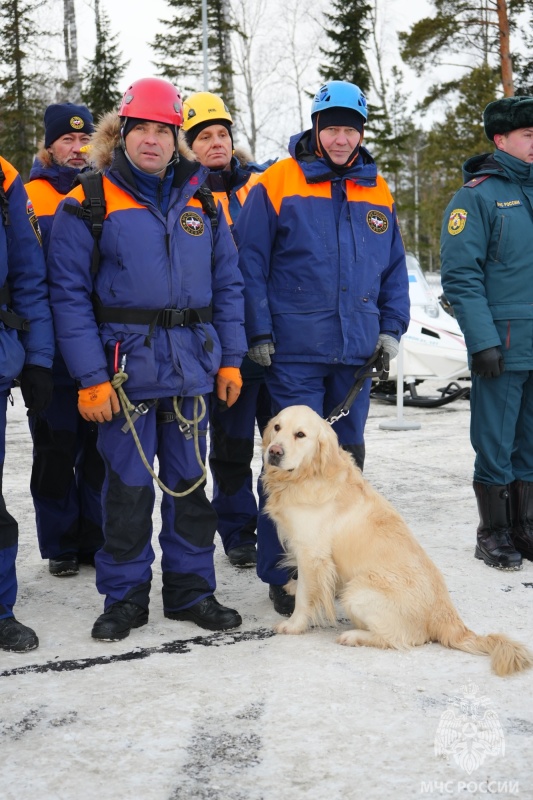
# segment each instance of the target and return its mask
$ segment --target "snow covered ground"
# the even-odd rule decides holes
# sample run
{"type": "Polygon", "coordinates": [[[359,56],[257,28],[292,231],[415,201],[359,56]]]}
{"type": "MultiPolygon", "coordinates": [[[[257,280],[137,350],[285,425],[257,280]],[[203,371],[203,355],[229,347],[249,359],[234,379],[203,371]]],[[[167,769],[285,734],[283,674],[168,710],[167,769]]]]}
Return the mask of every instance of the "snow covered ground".
{"type": "MultiPolygon", "coordinates": [[[[251,570],[232,569],[218,543],[216,557],[219,601],[238,609],[243,617],[243,628],[227,634],[210,634],[191,624],[163,619],[160,568],[155,563],[149,623],[118,644],[92,641],[89,630],[104,605],[94,586],[94,571],[84,566],[77,578],[52,578],[37,549],[32,505],[28,489],[31,455],[30,439],[19,393],[8,415],[8,453],[4,483],[8,507],[20,523],[18,619],[34,627],[40,638],[40,649],[23,655],[0,652],[0,800],[300,800],[406,800],[423,797],[516,797],[533,800],[533,672],[502,679],[491,674],[488,659],[429,645],[406,652],[340,647],[334,629],[316,629],[301,637],[272,635],[271,626],[279,619],[268,598],[268,591],[251,570]]],[[[418,538],[445,575],[453,599],[466,623],[479,633],[502,631],[533,647],[533,562],[513,574],[492,570],[473,558],[477,514],[471,485],[473,456],[468,437],[469,407],[465,399],[437,409],[404,408],[402,420],[420,423],[420,429],[393,431],[380,428],[380,421],[399,419],[396,407],[373,400],[367,428],[365,476],[401,510],[418,538]]]]}

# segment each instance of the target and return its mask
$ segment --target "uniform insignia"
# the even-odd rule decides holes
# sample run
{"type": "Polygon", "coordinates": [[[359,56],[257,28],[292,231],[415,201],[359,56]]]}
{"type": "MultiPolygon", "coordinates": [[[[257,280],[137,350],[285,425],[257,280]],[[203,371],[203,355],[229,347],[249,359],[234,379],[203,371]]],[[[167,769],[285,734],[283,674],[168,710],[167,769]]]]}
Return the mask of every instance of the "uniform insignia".
{"type": "Polygon", "coordinates": [[[483,175],[474,178],[464,184],[464,187],[469,188],[473,188],[475,187],[486,180],[492,176],[488,175],[483,175]]]}
{"type": "Polygon", "coordinates": [[[73,129],[78,130],[82,129],[84,126],[84,121],[78,116],[74,116],[69,120],[70,124],[73,129]]]}
{"type": "Polygon", "coordinates": [[[521,201],[517,199],[518,200],[500,201],[496,201],[496,206],[499,208],[509,208],[522,205],[521,201]]]}
{"type": "Polygon", "coordinates": [[[195,236],[203,235],[205,226],[202,218],[195,212],[188,211],[183,213],[180,218],[180,223],[183,229],[189,234],[195,236]]]}
{"type": "Polygon", "coordinates": [[[36,216],[33,205],[29,198],[26,203],[26,209],[29,221],[40,244],[42,247],[42,236],[37,216],[36,216]]]}
{"type": "Polygon", "coordinates": [[[467,211],[463,209],[454,209],[450,214],[448,225],[448,233],[453,236],[458,234],[462,232],[465,227],[467,218],[467,211]]]}
{"type": "Polygon", "coordinates": [[[366,216],[367,223],[372,231],[379,234],[384,234],[387,230],[389,225],[387,217],[381,212],[377,210],[372,210],[367,213],[367,218],[366,216]]]}

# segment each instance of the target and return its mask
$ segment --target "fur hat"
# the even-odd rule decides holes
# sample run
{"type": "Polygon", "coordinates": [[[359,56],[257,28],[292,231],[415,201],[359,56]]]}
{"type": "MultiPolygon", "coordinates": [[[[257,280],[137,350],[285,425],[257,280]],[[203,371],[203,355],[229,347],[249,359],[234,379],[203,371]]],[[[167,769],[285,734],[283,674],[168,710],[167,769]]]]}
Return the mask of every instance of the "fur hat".
{"type": "Polygon", "coordinates": [[[83,105],[77,105],[70,103],[48,105],[44,113],[45,135],[44,147],[48,147],[60,137],[68,133],[79,133],[92,134],[94,131],[93,118],[91,113],[87,107],[83,105]]]}
{"type": "Polygon", "coordinates": [[[500,99],[492,102],[487,105],[483,113],[483,117],[485,133],[489,141],[493,141],[495,134],[504,134],[520,128],[533,127],[533,96],[514,96],[500,99]]]}

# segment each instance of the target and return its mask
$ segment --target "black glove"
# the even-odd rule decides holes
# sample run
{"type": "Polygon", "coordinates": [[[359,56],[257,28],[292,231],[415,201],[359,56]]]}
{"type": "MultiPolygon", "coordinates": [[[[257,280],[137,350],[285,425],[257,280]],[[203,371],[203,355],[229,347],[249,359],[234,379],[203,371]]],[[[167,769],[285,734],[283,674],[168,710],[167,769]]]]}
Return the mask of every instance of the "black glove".
{"type": "Polygon", "coordinates": [[[27,365],[23,369],[19,377],[20,387],[26,408],[28,408],[27,416],[32,416],[38,414],[46,409],[49,405],[52,399],[53,391],[53,378],[51,369],[35,365],[27,365]]]}
{"type": "Polygon", "coordinates": [[[480,377],[492,378],[500,376],[504,371],[504,362],[500,347],[491,347],[473,354],[471,362],[471,372],[480,377]]]}

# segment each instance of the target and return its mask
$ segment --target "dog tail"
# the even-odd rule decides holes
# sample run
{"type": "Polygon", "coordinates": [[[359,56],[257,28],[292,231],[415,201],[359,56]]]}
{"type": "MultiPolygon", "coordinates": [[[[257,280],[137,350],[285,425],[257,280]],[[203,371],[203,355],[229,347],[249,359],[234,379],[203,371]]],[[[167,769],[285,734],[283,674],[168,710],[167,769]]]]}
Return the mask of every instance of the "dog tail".
{"type": "Polygon", "coordinates": [[[443,645],[473,654],[490,655],[491,659],[491,666],[496,675],[501,676],[510,675],[527,669],[533,666],[533,653],[523,645],[502,634],[478,635],[468,629],[460,622],[450,636],[439,639],[443,645]]]}

